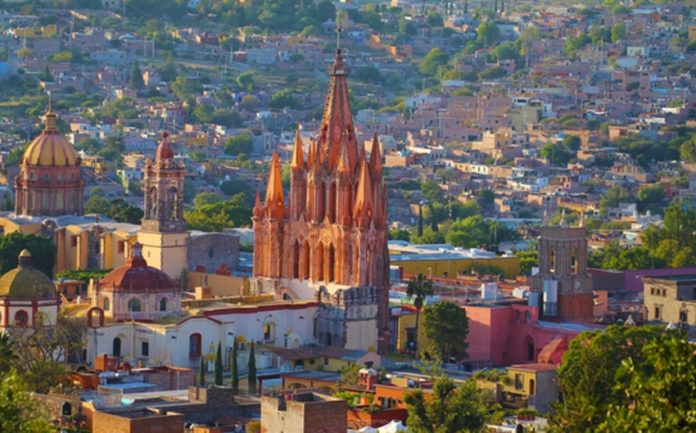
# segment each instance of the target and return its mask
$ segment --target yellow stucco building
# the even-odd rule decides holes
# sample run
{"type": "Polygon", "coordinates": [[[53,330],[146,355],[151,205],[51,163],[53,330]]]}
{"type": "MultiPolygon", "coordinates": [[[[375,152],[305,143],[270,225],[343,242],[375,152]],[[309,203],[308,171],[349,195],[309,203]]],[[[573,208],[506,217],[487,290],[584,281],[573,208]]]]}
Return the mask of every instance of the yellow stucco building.
{"type": "Polygon", "coordinates": [[[467,249],[455,247],[448,244],[413,244],[403,241],[389,241],[390,265],[401,268],[404,274],[415,275],[422,273],[430,278],[437,277],[454,278],[458,275],[469,275],[474,272],[487,273],[502,272],[505,278],[514,279],[520,274],[520,259],[515,256],[498,256],[493,252],[477,249],[467,249]]]}

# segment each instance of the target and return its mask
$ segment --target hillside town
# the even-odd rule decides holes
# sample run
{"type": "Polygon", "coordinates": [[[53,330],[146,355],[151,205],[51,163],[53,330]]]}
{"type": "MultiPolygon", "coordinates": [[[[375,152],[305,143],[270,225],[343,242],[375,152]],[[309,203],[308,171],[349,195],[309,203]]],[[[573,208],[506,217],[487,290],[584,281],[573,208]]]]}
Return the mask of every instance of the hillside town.
{"type": "Polygon", "coordinates": [[[0,0],[0,431],[99,433],[595,432],[694,432],[693,397],[696,378],[696,4],[687,0],[406,1],[342,0],[0,0]]]}

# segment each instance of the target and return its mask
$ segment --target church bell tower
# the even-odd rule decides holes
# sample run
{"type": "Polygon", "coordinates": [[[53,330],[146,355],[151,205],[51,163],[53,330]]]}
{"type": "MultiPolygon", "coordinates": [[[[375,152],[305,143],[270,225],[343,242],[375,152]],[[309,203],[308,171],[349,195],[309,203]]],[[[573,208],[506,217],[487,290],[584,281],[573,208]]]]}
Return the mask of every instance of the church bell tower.
{"type": "Polygon", "coordinates": [[[157,148],[154,163],[149,160],[145,163],[144,172],[143,189],[145,201],[145,209],[141,229],[138,234],[138,240],[142,245],[142,253],[149,265],[159,269],[175,279],[179,277],[182,270],[187,267],[187,252],[188,234],[183,216],[183,194],[185,171],[183,163],[175,160],[173,150],[169,141],[168,134],[164,132],[160,143],[157,148]]]}

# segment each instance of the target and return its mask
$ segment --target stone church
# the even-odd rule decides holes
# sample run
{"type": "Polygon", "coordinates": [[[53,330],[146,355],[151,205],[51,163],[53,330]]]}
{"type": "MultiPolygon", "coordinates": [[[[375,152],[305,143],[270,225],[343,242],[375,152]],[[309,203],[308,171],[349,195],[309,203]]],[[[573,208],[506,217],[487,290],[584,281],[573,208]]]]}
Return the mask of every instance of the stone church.
{"type": "Polygon", "coordinates": [[[311,145],[305,157],[298,131],[291,163],[291,183],[287,204],[284,196],[278,155],[274,153],[263,204],[258,193],[253,211],[254,239],[254,255],[252,289],[257,293],[272,293],[280,299],[316,299],[321,305],[314,324],[316,337],[320,343],[357,349],[385,351],[388,340],[387,321],[388,312],[389,264],[387,245],[387,201],[383,182],[381,149],[375,136],[369,158],[357,143],[350,107],[345,68],[339,49],[330,73],[330,85],[318,138],[311,145]]]}

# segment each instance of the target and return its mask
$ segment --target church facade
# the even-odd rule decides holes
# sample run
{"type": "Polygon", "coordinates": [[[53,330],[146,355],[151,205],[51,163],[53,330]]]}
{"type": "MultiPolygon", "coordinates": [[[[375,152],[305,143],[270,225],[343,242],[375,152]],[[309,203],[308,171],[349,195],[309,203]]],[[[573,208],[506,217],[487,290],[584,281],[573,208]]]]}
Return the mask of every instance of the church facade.
{"type": "Polygon", "coordinates": [[[273,155],[264,202],[258,193],[253,211],[254,239],[254,254],[252,290],[260,294],[272,293],[280,299],[316,299],[320,304],[320,312],[315,323],[315,332],[319,343],[357,349],[385,351],[388,342],[387,319],[388,312],[389,264],[387,245],[387,203],[383,180],[380,148],[376,135],[368,159],[362,147],[357,144],[348,95],[346,68],[339,49],[330,73],[330,85],[318,139],[311,144],[305,157],[298,130],[291,162],[291,182],[288,200],[286,205],[281,179],[281,168],[277,153],[273,155]]]}

